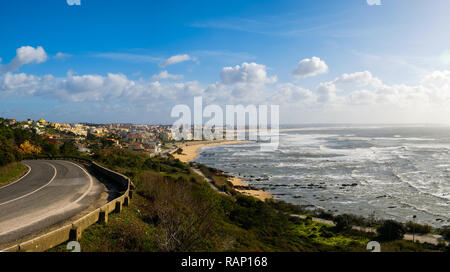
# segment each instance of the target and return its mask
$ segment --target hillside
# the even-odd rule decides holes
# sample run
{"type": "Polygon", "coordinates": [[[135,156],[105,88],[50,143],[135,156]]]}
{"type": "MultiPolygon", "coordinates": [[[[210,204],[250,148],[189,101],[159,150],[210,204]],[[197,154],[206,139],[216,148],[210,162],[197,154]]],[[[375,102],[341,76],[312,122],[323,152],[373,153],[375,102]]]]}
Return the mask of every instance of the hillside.
{"type": "MultiPolygon", "coordinates": [[[[130,176],[137,187],[135,195],[129,207],[124,208],[123,213],[111,215],[108,224],[96,224],[83,233],[80,243],[83,251],[106,251],[110,252],[139,251],[251,251],[358,251],[365,252],[366,243],[376,238],[376,234],[349,230],[343,230],[309,220],[290,217],[291,213],[301,211],[300,207],[277,201],[269,201],[263,202],[255,198],[242,195],[236,192],[227,195],[216,192],[201,177],[194,173],[190,166],[172,158],[149,158],[141,154],[125,150],[109,149],[102,150],[94,155],[94,159],[106,166],[130,176]]],[[[439,247],[398,240],[382,242],[383,251],[436,251],[439,247]]],[[[65,244],[51,251],[65,251],[65,244]]]]}

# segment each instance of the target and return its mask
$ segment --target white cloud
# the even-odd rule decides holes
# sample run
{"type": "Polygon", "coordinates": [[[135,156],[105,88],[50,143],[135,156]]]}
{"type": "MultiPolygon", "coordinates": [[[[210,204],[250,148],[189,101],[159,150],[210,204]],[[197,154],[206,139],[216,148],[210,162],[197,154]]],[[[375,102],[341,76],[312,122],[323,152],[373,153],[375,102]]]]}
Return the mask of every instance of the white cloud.
{"type": "MultiPolygon", "coordinates": [[[[330,81],[321,82],[313,92],[294,83],[276,83],[276,76],[268,77],[265,65],[253,63],[245,63],[234,67],[225,67],[221,72],[222,81],[204,86],[196,81],[183,82],[155,81],[148,79],[132,80],[121,74],[94,75],[96,74],[78,75],[68,74],[64,77],[55,77],[51,75],[41,76],[7,72],[0,75],[0,98],[34,96],[60,100],[66,102],[90,102],[119,105],[124,110],[132,108],[131,114],[137,118],[142,118],[142,108],[156,112],[164,119],[164,111],[177,104],[185,104],[190,102],[194,96],[203,96],[205,103],[226,104],[278,104],[286,114],[282,122],[290,118],[292,123],[300,120],[310,122],[448,122],[450,111],[450,71],[436,71],[427,75],[417,85],[408,85],[404,84],[388,85],[368,71],[344,74],[330,81]]],[[[164,71],[153,78],[169,78],[174,75],[164,71]]]]}
{"type": "Polygon", "coordinates": [[[368,5],[372,6],[376,5],[378,6],[382,4],[381,1],[382,0],[366,0],[368,5]]]}
{"type": "Polygon", "coordinates": [[[66,59],[71,57],[72,55],[70,54],[59,52],[53,57],[56,59],[66,59]]]}
{"type": "Polygon", "coordinates": [[[303,105],[307,104],[311,104],[315,102],[317,98],[315,94],[311,91],[302,87],[296,85],[292,83],[279,84],[279,85],[275,87],[275,90],[271,92],[270,97],[267,101],[271,101],[285,105],[291,104],[296,105],[302,104],[303,105]]]}
{"type": "Polygon", "coordinates": [[[196,95],[203,95],[204,88],[199,83],[195,81],[179,83],[161,83],[157,81],[150,81],[141,79],[136,81],[128,79],[125,75],[109,73],[105,76],[92,74],[82,75],[74,75],[70,72],[64,77],[56,77],[49,75],[41,77],[22,73],[18,74],[8,72],[0,76],[0,97],[15,96],[37,96],[57,99],[64,102],[104,102],[102,101],[128,103],[135,105],[143,105],[147,106],[156,104],[160,105],[173,102],[184,103],[190,98],[196,95]]]}
{"type": "Polygon", "coordinates": [[[169,79],[178,80],[183,78],[183,75],[173,74],[168,73],[168,72],[166,69],[158,74],[153,75],[152,79],[154,80],[158,80],[169,79]]]}
{"type": "Polygon", "coordinates": [[[66,0],[67,4],[70,6],[76,5],[79,6],[81,5],[81,0],[66,0]]]}
{"type": "Polygon", "coordinates": [[[292,71],[292,75],[297,77],[304,78],[310,77],[325,73],[328,71],[328,67],[326,63],[324,61],[317,57],[313,57],[310,59],[304,59],[299,62],[297,67],[296,69],[292,71]]]}
{"type": "Polygon", "coordinates": [[[332,83],[337,84],[355,84],[359,86],[364,86],[368,85],[379,86],[382,84],[381,80],[375,77],[368,71],[365,71],[361,72],[356,72],[351,74],[347,74],[345,73],[339,77],[335,79],[332,83]]]}
{"type": "Polygon", "coordinates": [[[322,103],[336,103],[338,99],[337,93],[338,91],[337,87],[331,82],[324,82],[319,84],[317,88],[318,98],[317,102],[322,103]]]}
{"type": "Polygon", "coordinates": [[[166,67],[174,64],[192,60],[193,61],[197,61],[197,59],[192,57],[187,54],[184,54],[180,55],[176,55],[172,56],[161,63],[158,65],[161,67],[166,67]]]}
{"type": "Polygon", "coordinates": [[[318,98],[318,102],[323,103],[337,102],[340,99],[337,94],[340,90],[341,86],[345,90],[350,90],[354,89],[365,88],[374,89],[383,87],[383,83],[379,79],[375,77],[368,71],[361,72],[357,72],[349,74],[343,74],[331,81],[325,82],[320,83],[317,88],[318,98]]]}
{"type": "Polygon", "coordinates": [[[237,65],[234,67],[223,67],[221,74],[221,79],[224,84],[248,83],[253,84],[259,84],[274,83],[278,80],[276,76],[270,77],[267,76],[266,67],[265,65],[244,62],[241,66],[237,65]]]}
{"type": "Polygon", "coordinates": [[[39,95],[55,88],[54,82],[55,78],[53,76],[49,75],[41,77],[32,75],[28,75],[24,73],[15,73],[7,72],[7,73],[0,75],[0,97],[11,95],[14,96],[22,96],[39,95]]]}
{"type": "Polygon", "coordinates": [[[18,69],[22,66],[26,64],[33,63],[41,63],[46,61],[47,59],[47,55],[43,48],[40,45],[36,48],[29,46],[22,46],[16,50],[16,57],[7,65],[1,70],[6,71],[13,71],[18,69]]]}

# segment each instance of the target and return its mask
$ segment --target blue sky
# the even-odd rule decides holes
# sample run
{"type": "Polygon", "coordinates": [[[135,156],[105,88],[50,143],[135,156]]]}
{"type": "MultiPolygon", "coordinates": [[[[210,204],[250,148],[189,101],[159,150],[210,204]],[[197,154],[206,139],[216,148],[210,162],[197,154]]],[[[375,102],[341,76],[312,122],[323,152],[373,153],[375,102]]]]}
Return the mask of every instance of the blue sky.
{"type": "Polygon", "coordinates": [[[450,61],[449,1],[397,0],[382,0],[380,5],[369,5],[366,0],[232,1],[201,1],[81,0],[81,5],[70,5],[64,0],[33,1],[18,0],[12,1],[0,0],[0,65],[0,116],[22,119],[43,117],[53,121],[70,122],[171,122],[170,111],[173,105],[192,102],[194,95],[208,96],[208,102],[220,104],[237,103],[248,104],[275,103],[280,105],[282,123],[339,122],[446,122],[450,61]],[[28,49],[19,54],[15,51],[27,45],[28,49]],[[306,69],[318,69],[303,75],[306,69]],[[170,65],[162,65],[171,58],[170,65]]]}

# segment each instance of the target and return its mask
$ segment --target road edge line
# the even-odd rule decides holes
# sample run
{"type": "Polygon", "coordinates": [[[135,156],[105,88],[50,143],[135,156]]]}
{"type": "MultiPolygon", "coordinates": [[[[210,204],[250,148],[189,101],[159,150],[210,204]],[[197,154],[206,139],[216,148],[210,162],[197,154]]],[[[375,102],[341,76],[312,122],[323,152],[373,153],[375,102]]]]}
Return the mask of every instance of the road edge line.
{"type": "Polygon", "coordinates": [[[20,163],[24,165],[28,168],[28,169],[27,173],[15,181],[6,185],[0,187],[0,190],[7,187],[12,185],[18,182],[27,176],[31,171],[31,167],[25,163],[21,162],[20,163]]]}
{"type": "Polygon", "coordinates": [[[56,167],[55,167],[51,164],[47,162],[43,162],[51,166],[55,171],[54,175],[50,181],[46,184],[31,192],[14,199],[7,201],[3,203],[0,203],[0,206],[2,206],[6,204],[8,204],[17,200],[19,200],[28,196],[46,187],[53,182],[57,175],[57,171],[56,167]]]}

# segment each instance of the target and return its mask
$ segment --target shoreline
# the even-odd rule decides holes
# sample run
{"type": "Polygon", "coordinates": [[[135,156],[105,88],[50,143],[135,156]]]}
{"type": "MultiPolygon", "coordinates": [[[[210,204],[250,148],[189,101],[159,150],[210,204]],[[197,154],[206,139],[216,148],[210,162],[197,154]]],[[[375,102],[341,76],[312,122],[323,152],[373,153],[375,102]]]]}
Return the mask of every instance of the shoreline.
{"type": "MultiPolygon", "coordinates": [[[[183,162],[188,163],[196,159],[200,154],[202,148],[207,147],[227,145],[245,143],[251,142],[246,140],[223,140],[219,141],[201,141],[189,142],[176,145],[183,150],[182,154],[176,154],[175,150],[171,154],[177,159],[183,162]]],[[[231,177],[227,179],[233,186],[235,190],[244,195],[251,196],[264,201],[267,199],[273,199],[273,195],[263,190],[257,190],[251,189],[249,185],[245,183],[243,179],[236,177],[231,177]]]]}
{"type": "Polygon", "coordinates": [[[250,142],[245,140],[219,140],[217,141],[198,141],[186,142],[181,144],[177,144],[177,149],[180,148],[183,150],[182,154],[176,154],[176,150],[171,153],[175,158],[183,162],[188,163],[196,159],[200,154],[200,150],[205,147],[219,146],[224,145],[237,144],[250,142]]]}
{"type": "Polygon", "coordinates": [[[263,190],[259,190],[251,189],[249,185],[246,184],[242,178],[234,177],[230,177],[228,180],[233,186],[235,190],[244,195],[251,196],[252,196],[261,200],[264,201],[267,199],[273,199],[273,195],[263,190]]]}

